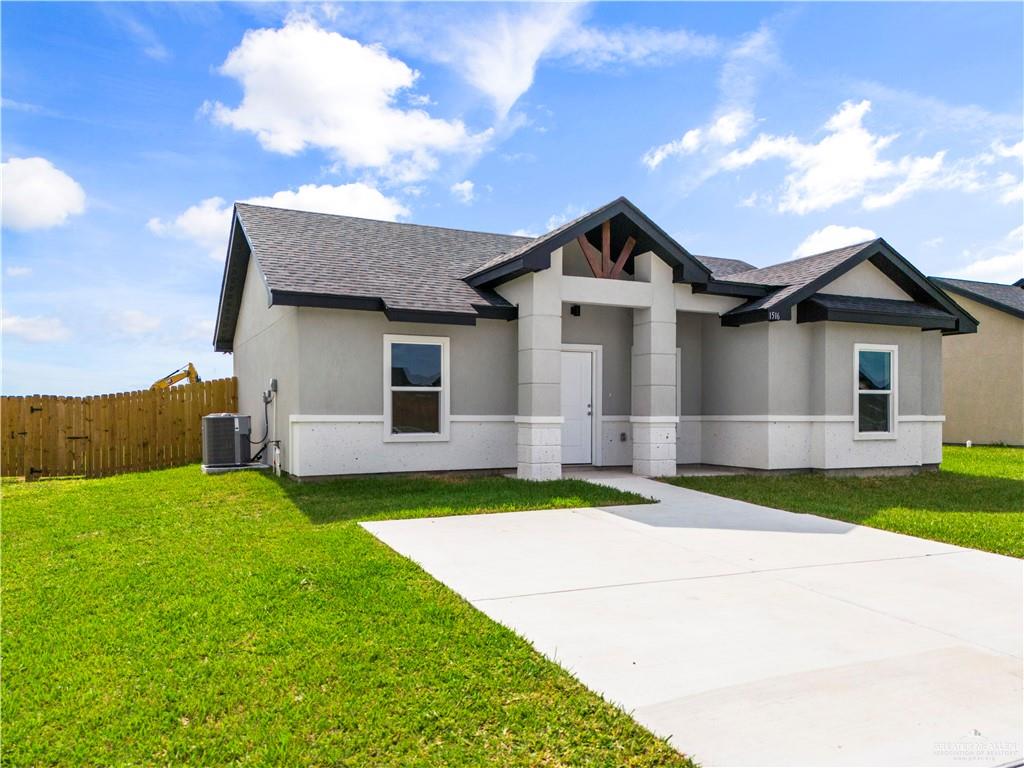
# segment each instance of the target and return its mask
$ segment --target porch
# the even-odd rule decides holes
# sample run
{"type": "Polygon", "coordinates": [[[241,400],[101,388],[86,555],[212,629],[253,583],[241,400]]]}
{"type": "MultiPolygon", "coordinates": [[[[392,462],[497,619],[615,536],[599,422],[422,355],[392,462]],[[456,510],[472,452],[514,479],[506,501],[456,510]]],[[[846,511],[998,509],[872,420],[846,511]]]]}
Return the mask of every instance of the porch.
{"type": "Polygon", "coordinates": [[[673,283],[673,268],[651,250],[633,256],[627,251],[628,239],[617,252],[588,254],[580,238],[550,252],[550,266],[498,286],[499,293],[518,306],[517,355],[516,469],[518,478],[540,480],[561,478],[563,466],[630,467],[634,474],[646,476],[676,475],[680,403],[678,386],[684,365],[679,338],[686,335],[695,313],[720,314],[738,303],[732,298],[694,294],[689,285],[673,283]],[[614,265],[628,263],[631,269],[615,271],[614,265]]]}

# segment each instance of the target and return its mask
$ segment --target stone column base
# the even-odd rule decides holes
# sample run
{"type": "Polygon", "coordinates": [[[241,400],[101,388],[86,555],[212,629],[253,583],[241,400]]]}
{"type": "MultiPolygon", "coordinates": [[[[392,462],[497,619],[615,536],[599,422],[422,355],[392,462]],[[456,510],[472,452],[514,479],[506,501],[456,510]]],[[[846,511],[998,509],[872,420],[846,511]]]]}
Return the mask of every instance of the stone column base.
{"type": "Polygon", "coordinates": [[[517,417],[517,478],[528,480],[553,480],[561,478],[561,417],[517,417]]]}
{"type": "Polygon", "coordinates": [[[633,440],[633,461],[632,470],[633,474],[650,477],[676,476],[676,435],[678,418],[674,417],[631,417],[633,440]]]}

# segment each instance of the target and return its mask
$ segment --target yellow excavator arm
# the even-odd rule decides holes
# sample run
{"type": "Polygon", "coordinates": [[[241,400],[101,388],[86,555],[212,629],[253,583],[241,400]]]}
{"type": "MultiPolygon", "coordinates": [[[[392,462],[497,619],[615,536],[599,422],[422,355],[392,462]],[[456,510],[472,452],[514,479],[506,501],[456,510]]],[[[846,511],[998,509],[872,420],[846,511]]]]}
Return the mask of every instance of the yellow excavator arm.
{"type": "Polygon", "coordinates": [[[153,383],[150,388],[150,390],[168,388],[179,382],[187,379],[191,383],[197,383],[201,380],[193,363],[190,362],[185,365],[153,383]]]}

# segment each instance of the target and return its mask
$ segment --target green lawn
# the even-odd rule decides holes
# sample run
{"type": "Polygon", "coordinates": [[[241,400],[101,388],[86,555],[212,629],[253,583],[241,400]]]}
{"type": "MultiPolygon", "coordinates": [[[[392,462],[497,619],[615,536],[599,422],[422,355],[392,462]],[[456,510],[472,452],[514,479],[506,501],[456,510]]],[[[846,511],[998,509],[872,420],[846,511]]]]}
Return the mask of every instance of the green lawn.
{"type": "Polygon", "coordinates": [[[941,471],[905,477],[842,478],[806,474],[778,476],[755,475],[674,478],[672,484],[796,512],[811,513],[826,517],[1013,556],[1024,557],[1024,449],[999,447],[944,447],[941,471]]]}
{"type": "Polygon", "coordinates": [[[99,480],[4,484],[2,523],[3,605],[2,757],[5,765],[366,765],[687,766],[688,761],[463,600],[359,528],[359,520],[643,501],[638,497],[577,481],[525,483],[507,479],[410,478],[356,479],[320,485],[300,485],[255,473],[206,477],[193,467],[99,480]]]}

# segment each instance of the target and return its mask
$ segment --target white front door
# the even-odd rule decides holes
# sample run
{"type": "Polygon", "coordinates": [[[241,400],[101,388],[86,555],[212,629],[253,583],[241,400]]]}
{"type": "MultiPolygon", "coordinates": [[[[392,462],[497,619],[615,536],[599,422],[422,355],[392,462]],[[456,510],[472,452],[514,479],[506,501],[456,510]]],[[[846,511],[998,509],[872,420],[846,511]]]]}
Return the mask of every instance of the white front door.
{"type": "Polygon", "coordinates": [[[566,464],[590,464],[592,460],[592,414],[593,410],[592,395],[592,356],[591,352],[563,351],[561,355],[562,367],[561,390],[561,413],[563,418],[562,433],[562,462],[566,464]]]}

